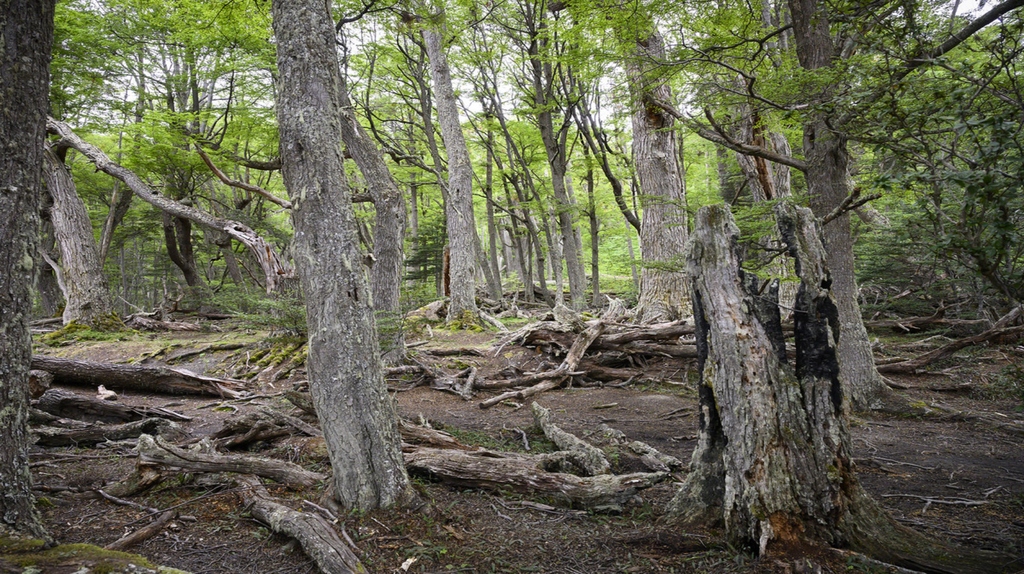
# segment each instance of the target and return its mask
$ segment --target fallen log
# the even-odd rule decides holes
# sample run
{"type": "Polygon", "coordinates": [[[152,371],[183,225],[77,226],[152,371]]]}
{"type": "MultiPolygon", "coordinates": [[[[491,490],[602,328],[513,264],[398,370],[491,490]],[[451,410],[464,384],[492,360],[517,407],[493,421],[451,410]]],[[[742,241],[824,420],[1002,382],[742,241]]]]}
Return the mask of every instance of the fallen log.
{"type": "Polygon", "coordinates": [[[555,425],[552,421],[550,410],[545,408],[534,402],[531,406],[535,421],[547,438],[553,442],[563,451],[570,453],[570,459],[572,463],[580,468],[585,476],[596,476],[610,473],[611,466],[603,451],[555,425]]]}
{"type": "Polygon", "coordinates": [[[177,430],[175,425],[166,420],[155,418],[150,418],[118,425],[95,424],[84,428],[70,429],[50,427],[35,427],[30,430],[37,438],[35,444],[46,447],[91,445],[104,442],[122,440],[148,435],[165,433],[173,429],[177,430]]]}
{"type": "Polygon", "coordinates": [[[135,421],[150,417],[164,418],[181,421],[188,421],[192,418],[163,408],[137,407],[127,406],[80,395],[61,389],[49,389],[32,404],[42,411],[58,417],[93,422],[117,423],[135,421]]]}
{"type": "Polygon", "coordinates": [[[323,573],[328,574],[366,573],[367,571],[353,550],[353,546],[340,538],[334,527],[325,519],[316,514],[296,511],[272,499],[268,492],[256,478],[251,476],[240,476],[235,479],[238,484],[245,487],[241,490],[244,503],[253,517],[268,526],[274,531],[295,538],[309,557],[314,561],[323,573]]]}
{"type": "Polygon", "coordinates": [[[187,332],[199,332],[204,330],[202,325],[191,323],[171,321],[163,321],[149,318],[136,313],[125,318],[124,322],[125,326],[132,329],[148,331],[164,331],[187,332]]]}
{"type": "Polygon", "coordinates": [[[428,475],[445,483],[462,487],[481,488],[496,491],[507,491],[548,496],[568,506],[576,506],[593,509],[614,509],[620,507],[641,491],[666,479],[668,473],[643,473],[623,475],[607,474],[584,478],[572,474],[544,471],[545,464],[553,455],[530,456],[484,450],[466,451],[419,447],[404,452],[407,467],[410,472],[428,475]]]}
{"type": "Polygon", "coordinates": [[[244,388],[244,381],[200,375],[185,369],[165,366],[103,363],[68,359],[36,354],[32,356],[32,368],[48,372],[54,375],[54,383],[58,384],[95,386],[104,385],[110,387],[137,391],[176,394],[198,394],[232,398],[240,398],[246,395],[244,388]]]}
{"type": "Polygon", "coordinates": [[[979,344],[996,338],[1024,333],[1024,325],[1009,327],[993,328],[974,336],[954,341],[911,360],[876,366],[879,373],[892,374],[892,373],[909,374],[919,373],[922,368],[928,365],[952,355],[958,351],[967,347],[979,344]]]}
{"type": "Polygon", "coordinates": [[[204,453],[178,448],[160,439],[147,435],[139,436],[138,450],[140,461],[181,469],[192,472],[228,472],[261,476],[289,486],[308,487],[326,479],[325,475],[309,471],[293,463],[265,458],[245,455],[204,453]]]}
{"type": "Polygon", "coordinates": [[[602,321],[598,321],[586,329],[577,337],[560,366],[554,370],[547,373],[549,379],[527,389],[508,392],[479,403],[480,408],[485,409],[508,399],[515,399],[522,400],[530,396],[558,387],[576,370],[583,356],[593,343],[607,328],[607,324],[602,321]]]}
{"type": "Polygon", "coordinates": [[[399,418],[399,429],[403,443],[406,443],[411,446],[423,446],[441,449],[473,450],[477,447],[468,446],[460,442],[453,436],[445,432],[413,424],[405,419],[399,418]]]}
{"type": "Polygon", "coordinates": [[[121,551],[151,538],[156,535],[177,516],[177,511],[169,510],[161,514],[158,518],[148,525],[141,528],[105,546],[104,549],[109,550],[121,551]]]}

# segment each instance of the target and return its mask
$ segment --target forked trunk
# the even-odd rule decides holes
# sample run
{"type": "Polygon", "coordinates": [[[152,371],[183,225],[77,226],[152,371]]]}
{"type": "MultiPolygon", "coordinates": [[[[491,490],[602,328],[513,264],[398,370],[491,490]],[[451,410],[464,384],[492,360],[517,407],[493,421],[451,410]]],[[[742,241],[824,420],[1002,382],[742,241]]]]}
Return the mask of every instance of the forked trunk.
{"type": "Polygon", "coordinates": [[[895,564],[931,572],[999,572],[1009,563],[1000,557],[983,553],[970,554],[941,545],[897,524],[863,490],[855,477],[847,422],[848,414],[835,347],[838,312],[830,288],[832,284],[814,217],[809,210],[782,204],[776,210],[780,233],[794,258],[801,283],[795,308],[796,368],[787,364],[777,301],[764,301],[765,293],[777,297],[777,289],[760,291],[759,279],[742,271],[737,246],[739,232],[726,206],[704,207],[698,213],[687,262],[693,284],[699,372],[700,429],[690,474],[669,507],[670,516],[685,521],[718,524],[736,543],[756,545],[761,553],[798,550],[807,543],[850,547],[895,564]]]}

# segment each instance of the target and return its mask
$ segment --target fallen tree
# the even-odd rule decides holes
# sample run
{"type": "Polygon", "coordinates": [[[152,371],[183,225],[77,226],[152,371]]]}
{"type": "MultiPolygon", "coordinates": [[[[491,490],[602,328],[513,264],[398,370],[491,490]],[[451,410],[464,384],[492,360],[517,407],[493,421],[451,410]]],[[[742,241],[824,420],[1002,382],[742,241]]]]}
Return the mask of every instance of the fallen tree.
{"type": "Polygon", "coordinates": [[[273,246],[247,226],[239,222],[223,219],[183,204],[159,193],[148,185],[134,172],[114,162],[101,150],[95,146],[84,141],[65,123],[52,118],[47,118],[47,130],[61,138],[54,147],[66,146],[75,149],[95,165],[97,169],[125,183],[137,197],[159,209],[165,213],[191,221],[227,236],[245,245],[263,270],[267,292],[272,293],[280,284],[282,279],[294,277],[294,271],[276,252],[273,246]]]}
{"type": "Polygon", "coordinates": [[[56,384],[96,386],[103,385],[110,387],[147,392],[178,394],[197,394],[235,398],[245,396],[244,381],[200,375],[181,368],[153,365],[115,364],[67,359],[35,354],[32,358],[32,368],[51,373],[56,384]]]}
{"type": "Polygon", "coordinates": [[[31,404],[37,409],[58,417],[69,418],[91,422],[126,422],[139,420],[148,417],[166,418],[171,420],[188,421],[192,418],[161,408],[139,407],[126,406],[95,398],[84,396],[60,389],[50,389],[31,404]]]}

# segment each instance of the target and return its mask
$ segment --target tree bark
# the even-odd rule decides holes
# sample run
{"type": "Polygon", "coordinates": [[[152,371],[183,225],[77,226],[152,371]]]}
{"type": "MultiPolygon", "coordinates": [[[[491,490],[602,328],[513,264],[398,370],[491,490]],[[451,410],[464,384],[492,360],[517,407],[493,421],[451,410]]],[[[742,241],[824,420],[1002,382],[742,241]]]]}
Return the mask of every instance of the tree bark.
{"type": "MultiPolygon", "coordinates": [[[[854,272],[853,242],[848,214],[843,214],[824,227],[823,232],[827,253],[827,261],[833,280],[833,291],[839,311],[839,361],[843,379],[854,409],[908,410],[910,404],[886,385],[874,366],[870,343],[860,312],[854,272]]],[[[832,129],[830,112],[818,111],[812,114],[803,127],[803,148],[806,166],[805,175],[812,209],[817,217],[825,217],[844,201],[853,189],[849,168],[850,159],[845,136],[832,129]]],[[[789,0],[798,59],[802,68],[810,71],[831,67],[836,51],[830,29],[830,19],[825,3],[818,0],[789,0]]]]}
{"type": "Polygon", "coordinates": [[[46,114],[49,85],[49,66],[53,33],[54,0],[0,0],[0,406],[0,518],[6,526],[35,537],[49,538],[33,506],[27,449],[28,375],[30,369],[31,343],[28,324],[32,308],[31,287],[37,245],[39,201],[41,187],[46,114]]]}
{"type": "Polygon", "coordinates": [[[848,425],[849,404],[844,395],[835,345],[839,314],[832,296],[824,251],[811,211],[782,204],[776,209],[780,232],[796,262],[801,284],[795,308],[796,368],[786,364],[777,303],[757,304],[755,282],[745,277],[737,250],[738,230],[726,206],[704,207],[698,212],[687,268],[693,279],[701,381],[699,389],[700,428],[689,475],[670,506],[670,515],[682,521],[721,524],[734,542],[758,546],[760,553],[801,551],[808,543],[851,547],[891,563],[932,572],[1001,572],[1009,563],[993,553],[968,553],[943,546],[895,523],[862,489],[854,474],[848,425]]]}
{"type": "Polygon", "coordinates": [[[473,170],[458,114],[458,107],[443,41],[445,26],[443,18],[437,29],[428,26],[423,28],[422,34],[430,64],[429,68],[435,96],[438,119],[448,158],[448,196],[445,206],[450,252],[450,276],[451,300],[448,311],[447,321],[464,320],[467,313],[471,321],[479,321],[479,312],[475,299],[476,232],[472,196],[473,170]]]}
{"type": "Polygon", "coordinates": [[[402,313],[400,301],[400,292],[404,262],[404,241],[406,217],[405,206],[402,195],[381,154],[359,122],[343,81],[340,92],[341,131],[342,139],[361,173],[374,203],[375,213],[374,263],[371,268],[370,276],[373,304],[384,362],[390,365],[401,364],[405,358],[405,341],[402,326],[402,313]]]}
{"type": "Polygon", "coordinates": [[[56,384],[83,385],[95,387],[101,385],[117,388],[174,394],[201,394],[215,396],[239,398],[244,383],[236,380],[202,376],[187,370],[173,367],[146,365],[104,363],[67,359],[42,355],[34,355],[31,360],[32,368],[52,373],[56,384]]]}
{"type": "Polygon", "coordinates": [[[47,190],[53,201],[50,216],[57,245],[60,251],[64,279],[66,302],[63,314],[63,321],[65,325],[75,321],[91,325],[98,319],[108,318],[113,311],[107,283],[103,273],[102,262],[99,257],[91,223],[84,203],[78,195],[70,173],[63,161],[49,148],[44,153],[44,165],[43,176],[47,190]]]}
{"type": "Polygon", "coordinates": [[[641,192],[641,203],[643,210],[641,230],[641,255],[643,263],[640,280],[640,293],[635,321],[642,323],[653,323],[678,320],[690,316],[689,290],[682,267],[683,252],[687,237],[687,221],[684,183],[679,173],[678,158],[674,118],[652,102],[657,101],[672,102],[672,91],[662,79],[651,76],[650,62],[659,62],[666,57],[661,34],[655,30],[647,37],[637,41],[636,57],[638,62],[631,64],[630,70],[635,108],[632,117],[634,162],[641,192]]]}
{"type": "Polygon", "coordinates": [[[314,1],[274,0],[272,7],[280,81],[278,85],[277,111],[284,182],[293,202],[294,254],[305,295],[309,338],[307,369],[314,403],[321,422],[333,470],[334,496],[343,508],[368,510],[393,504],[406,492],[408,481],[401,455],[397,419],[384,381],[372,313],[371,298],[356,237],[354,216],[349,194],[344,183],[338,91],[341,86],[333,22],[326,4],[314,1]]]}

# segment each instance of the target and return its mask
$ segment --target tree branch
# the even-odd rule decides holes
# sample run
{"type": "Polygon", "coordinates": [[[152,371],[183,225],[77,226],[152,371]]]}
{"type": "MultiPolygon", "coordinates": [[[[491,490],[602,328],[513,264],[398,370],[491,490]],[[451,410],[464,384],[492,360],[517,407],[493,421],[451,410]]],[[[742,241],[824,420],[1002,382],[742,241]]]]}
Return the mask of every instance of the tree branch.
{"type": "Polygon", "coordinates": [[[221,170],[215,165],[209,155],[205,153],[200,144],[196,143],[195,146],[197,152],[203,161],[215,176],[226,185],[249,191],[260,195],[272,202],[286,209],[291,209],[292,205],[290,201],[279,198],[261,187],[243,182],[231,179],[221,170]]]}

